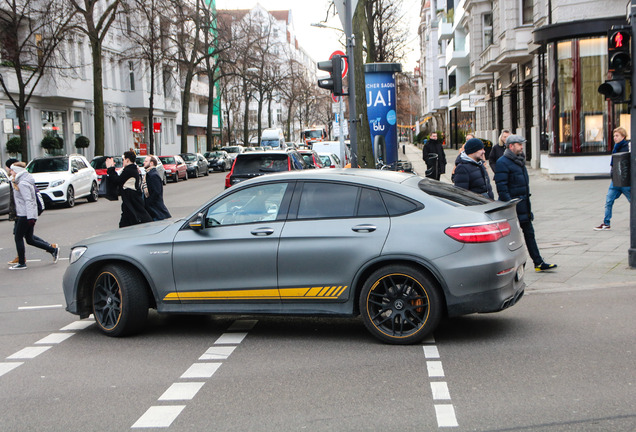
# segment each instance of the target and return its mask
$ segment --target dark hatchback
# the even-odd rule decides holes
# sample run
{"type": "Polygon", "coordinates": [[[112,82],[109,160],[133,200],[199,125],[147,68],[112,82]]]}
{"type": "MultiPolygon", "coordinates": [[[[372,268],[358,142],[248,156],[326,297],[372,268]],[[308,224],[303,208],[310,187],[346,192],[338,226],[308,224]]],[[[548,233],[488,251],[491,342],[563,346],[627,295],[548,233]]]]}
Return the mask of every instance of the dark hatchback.
{"type": "Polygon", "coordinates": [[[237,156],[230,172],[226,177],[225,187],[228,188],[235,184],[248,179],[271,173],[299,170],[310,168],[301,155],[296,151],[264,151],[262,152],[250,152],[242,153],[237,156]]]}

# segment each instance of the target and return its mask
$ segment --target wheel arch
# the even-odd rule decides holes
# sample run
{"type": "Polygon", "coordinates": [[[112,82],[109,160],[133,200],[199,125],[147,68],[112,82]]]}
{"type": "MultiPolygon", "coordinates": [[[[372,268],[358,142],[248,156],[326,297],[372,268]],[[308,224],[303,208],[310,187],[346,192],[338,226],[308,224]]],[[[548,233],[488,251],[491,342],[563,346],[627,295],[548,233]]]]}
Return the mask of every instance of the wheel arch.
{"type": "Polygon", "coordinates": [[[385,257],[381,257],[368,263],[364,268],[359,271],[354,280],[353,287],[354,291],[353,306],[355,315],[360,315],[359,304],[359,298],[365,282],[372,273],[381,268],[390,265],[403,265],[410,266],[422,272],[433,280],[443,301],[444,307],[444,315],[447,315],[447,311],[446,288],[442,277],[432,264],[411,256],[389,256],[385,257]]]}

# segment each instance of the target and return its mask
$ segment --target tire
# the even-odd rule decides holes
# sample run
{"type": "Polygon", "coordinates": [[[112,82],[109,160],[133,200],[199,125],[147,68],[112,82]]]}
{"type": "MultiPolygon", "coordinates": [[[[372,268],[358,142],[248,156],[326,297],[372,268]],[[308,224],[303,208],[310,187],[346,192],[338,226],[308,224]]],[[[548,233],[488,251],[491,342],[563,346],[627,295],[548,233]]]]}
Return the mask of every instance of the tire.
{"type": "Polygon", "coordinates": [[[132,334],[141,330],[146,321],[149,307],[149,299],[145,289],[146,283],[140,274],[135,270],[126,266],[115,264],[109,264],[102,268],[95,279],[92,292],[93,313],[99,329],[108,336],[118,337],[132,334]]]}
{"type": "Polygon", "coordinates": [[[174,177],[174,183],[178,183],[179,181],[179,176],[178,172],[177,172],[174,177]]]}
{"type": "Polygon", "coordinates": [[[97,183],[95,182],[93,182],[89,196],[87,197],[87,201],[90,202],[95,202],[97,201],[99,196],[98,194],[98,190],[97,183]]]}
{"type": "Polygon", "coordinates": [[[205,170],[204,175],[205,176],[209,176],[209,165],[208,168],[205,170]]]}
{"type": "Polygon", "coordinates": [[[69,208],[74,207],[75,203],[75,201],[74,190],[72,186],[69,186],[67,190],[67,197],[66,206],[69,208]]]}
{"type": "Polygon", "coordinates": [[[224,172],[226,171],[226,167],[224,162],[221,166],[220,171],[220,172],[224,172]]]}
{"type": "Polygon", "coordinates": [[[187,181],[189,177],[187,171],[186,172],[183,180],[186,181],[187,181]]]}
{"type": "Polygon", "coordinates": [[[359,299],[359,308],[366,328],[373,336],[384,342],[394,344],[412,344],[420,341],[435,330],[442,316],[442,297],[436,284],[431,278],[415,268],[404,265],[389,265],[378,270],[371,274],[364,284],[359,299]]]}
{"type": "Polygon", "coordinates": [[[199,178],[200,175],[199,170],[198,168],[195,169],[194,178],[199,178]]]}
{"type": "Polygon", "coordinates": [[[162,183],[164,186],[167,185],[167,176],[164,175],[163,180],[162,178],[162,183]]]}

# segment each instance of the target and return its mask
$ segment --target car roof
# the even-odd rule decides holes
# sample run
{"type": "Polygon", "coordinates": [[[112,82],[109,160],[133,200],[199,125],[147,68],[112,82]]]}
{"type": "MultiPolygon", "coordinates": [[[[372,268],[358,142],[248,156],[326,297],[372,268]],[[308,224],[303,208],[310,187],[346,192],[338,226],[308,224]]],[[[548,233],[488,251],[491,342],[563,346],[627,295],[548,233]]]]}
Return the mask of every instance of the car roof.
{"type": "Polygon", "coordinates": [[[281,180],[327,180],[347,182],[352,182],[379,187],[383,186],[387,187],[415,179],[421,180],[420,177],[412,174],[386,170],[341,168],[335,168],[327,170],[296,170],[270,174],[250,180],[250,184],[255,184],[255,182],[267,182],[281,180]]]}
{"type": "Polygon", "coordinates": [[[236,157],[252,157],[258,155],[264,155],[269,156],[279,154],[286,155],[290,152],[289,151],[279,150],[276,150],[272,151],[253,151],[245,153],[240,154],[236,157]]]}

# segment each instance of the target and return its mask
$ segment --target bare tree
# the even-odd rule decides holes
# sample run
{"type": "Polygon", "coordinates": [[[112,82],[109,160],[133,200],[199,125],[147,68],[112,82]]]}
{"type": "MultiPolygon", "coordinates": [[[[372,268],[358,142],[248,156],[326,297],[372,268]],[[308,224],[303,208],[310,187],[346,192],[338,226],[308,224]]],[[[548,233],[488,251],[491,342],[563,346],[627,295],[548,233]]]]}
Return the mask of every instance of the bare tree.
{"type": "Polygon", "coordinates": [[[405,56],[405,51],[408,40],[408,31],[404,24],[406,21],[406,12],[403,7],[402,0],[365,0],[365,16],[366,20],[365,41],[367,56],[366,63],[385,62],[400,62],[405,56]]]}
{"type": "Polygon", "coordinates": [[[69,0],[76,13],[83,18],[83,25],[78,24],[74,28],[84,33],[88,36],[91,49],[93,80],[94,128],[95,138],[95,154],[104,154],[105,129],[103,87],[102,58],[102,52],[103,42],[111,26],[116,19],[121,0],[69,0]]]}
{"type": "Polygon", "coordinates": [[[24,160],[29,161],[26,118],[25,114],[26,108],[36,88],[47,72],[59,65],[56,61],[55,55],[74,15],[73,11],[69,9],[64,1],[54,0],[49,3],[45,4],[37,0],[26,0],[18,2],[14,0],[3,0],[0,4],[0,51],[4,66],[8,66],[13,70],[17,83],[18,91],[16,97],[9,93],[9,89],[0,74],[0,84],[9,99],[16,109],[22,149],[21,153],[24,160]]]}

